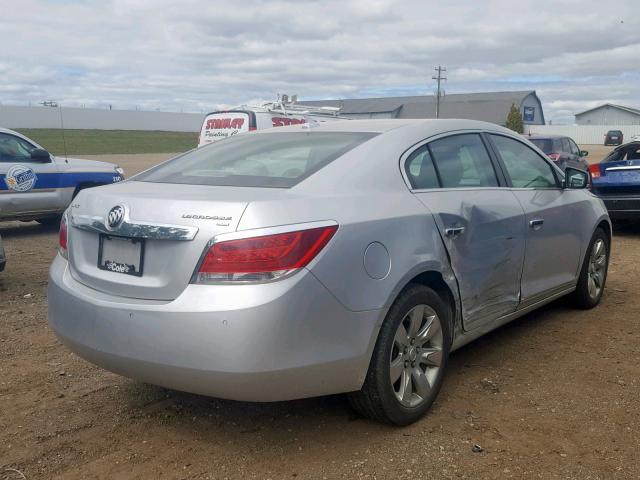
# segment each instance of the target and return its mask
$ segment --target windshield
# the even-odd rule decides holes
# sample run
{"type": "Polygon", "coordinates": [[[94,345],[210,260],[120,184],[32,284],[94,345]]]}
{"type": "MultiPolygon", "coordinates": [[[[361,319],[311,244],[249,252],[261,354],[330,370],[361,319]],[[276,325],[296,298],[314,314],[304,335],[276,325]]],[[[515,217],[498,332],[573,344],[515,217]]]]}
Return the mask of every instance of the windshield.
{"type": "Polygon", "coordinates": [[[316,172],[340,156],[376,135],[375,133],[350,132],[296,132],[294,133],[268,133],[239,135],[199,148],[133,177],[133,180],[149,182],[222,186],[266,187],[289,188],[316,172]]]}
{"type": "Polygon", "coordinates": [[[541,150],[546,154],[553,153],[553,143],[551,139],[531,139],[530,141],[537,147],[541,150]]]}

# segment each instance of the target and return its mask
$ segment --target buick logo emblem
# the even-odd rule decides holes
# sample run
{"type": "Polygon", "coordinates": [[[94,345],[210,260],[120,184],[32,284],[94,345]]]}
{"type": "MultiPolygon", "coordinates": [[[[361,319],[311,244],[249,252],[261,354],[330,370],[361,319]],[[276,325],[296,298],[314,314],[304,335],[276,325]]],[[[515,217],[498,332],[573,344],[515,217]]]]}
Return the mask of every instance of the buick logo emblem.
{"type": "Polygon", "coordinates": [[[119,226],[122,222],[124,218],[125,210],[123,206],[117,205],[110,210],[107,216],[107,226],[110,228],[115,228],[119,226]]]}

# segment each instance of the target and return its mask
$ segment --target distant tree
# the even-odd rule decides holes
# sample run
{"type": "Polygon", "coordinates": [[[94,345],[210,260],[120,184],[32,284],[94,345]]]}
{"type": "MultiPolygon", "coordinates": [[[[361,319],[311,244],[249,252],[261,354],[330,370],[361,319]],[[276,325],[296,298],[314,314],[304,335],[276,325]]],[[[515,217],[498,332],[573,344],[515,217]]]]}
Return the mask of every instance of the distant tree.
{"type": "Polygon", "coordinates": [[[507,117],[505,126],[510,129],[518,133],[522,134],[524,131],[524,126],[522,116],[518,107],[513,103],[507,117]]]}

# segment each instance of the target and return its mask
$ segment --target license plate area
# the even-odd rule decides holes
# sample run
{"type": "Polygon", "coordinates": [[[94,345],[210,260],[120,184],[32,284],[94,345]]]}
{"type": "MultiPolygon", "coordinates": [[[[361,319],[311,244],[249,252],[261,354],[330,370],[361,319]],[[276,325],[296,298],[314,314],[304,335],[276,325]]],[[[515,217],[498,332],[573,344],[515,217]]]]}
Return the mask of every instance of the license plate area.
{"type": "Polygon", "coordinates": [[[99,234],[98,269],[117,273],[141,277],[143,273],[145,239],[136,238],[121,237],[104,234],[99,234]]]}

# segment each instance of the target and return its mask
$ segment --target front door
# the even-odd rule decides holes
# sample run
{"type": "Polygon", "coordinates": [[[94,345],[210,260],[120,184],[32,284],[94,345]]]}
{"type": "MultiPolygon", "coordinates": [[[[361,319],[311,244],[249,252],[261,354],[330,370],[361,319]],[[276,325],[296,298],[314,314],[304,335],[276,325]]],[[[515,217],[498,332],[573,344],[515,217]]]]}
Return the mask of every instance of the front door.
{"type": "Polygon", "coordinates": [[[406,172],[414,188],[414,193],[433,215],[450,257],[450,262],[457,279],[461,298],[464,328],[470,330],[499,317],[516,311],[519,301],[520,280],[524,256],[525,231],[523,210],[509,189],[502,186],[482,137],[477,132],[449,136],[435,140],[419,148],[411,154],[406,163],[406,172]]]}

